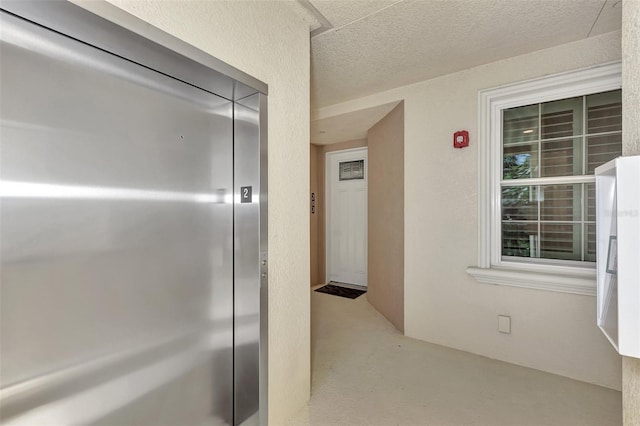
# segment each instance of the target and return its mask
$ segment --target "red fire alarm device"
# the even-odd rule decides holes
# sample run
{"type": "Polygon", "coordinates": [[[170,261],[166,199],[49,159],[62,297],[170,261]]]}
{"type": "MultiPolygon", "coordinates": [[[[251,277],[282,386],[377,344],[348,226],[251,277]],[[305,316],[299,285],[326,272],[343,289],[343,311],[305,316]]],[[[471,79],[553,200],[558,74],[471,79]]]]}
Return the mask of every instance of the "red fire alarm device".
{"type": "Polygon", "coordinates": [[[468,146],[469,144],[469,135],[468,131],[464,130],[460,131],[458,131],[454,133],[453,138],[453,144],[454,148],[463,148],[468,146]]]}

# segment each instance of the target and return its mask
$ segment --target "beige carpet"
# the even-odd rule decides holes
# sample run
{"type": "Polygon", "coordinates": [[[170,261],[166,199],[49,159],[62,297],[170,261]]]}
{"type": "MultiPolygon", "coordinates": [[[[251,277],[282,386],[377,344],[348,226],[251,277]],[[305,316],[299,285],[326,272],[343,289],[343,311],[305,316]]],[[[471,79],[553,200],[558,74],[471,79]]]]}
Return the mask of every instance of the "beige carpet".
{"type": "Polygon", "coordinates": [[[312,393],[310,404],[291,421],[292,425],[559,425],[621,425],[621,393],[616,391],[541,372],[404,337],[367,302],[366,295],[354,300],[312,292],[312,393]]]}

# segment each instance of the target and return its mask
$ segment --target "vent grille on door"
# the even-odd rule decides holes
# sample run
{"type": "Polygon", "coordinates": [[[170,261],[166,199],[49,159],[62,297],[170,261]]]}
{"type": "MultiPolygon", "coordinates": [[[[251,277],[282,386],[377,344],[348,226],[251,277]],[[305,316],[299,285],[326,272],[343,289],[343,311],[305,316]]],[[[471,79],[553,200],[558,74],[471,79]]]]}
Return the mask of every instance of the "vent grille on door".
{"type": "Polygon", "coordinates": [[[349,180],[364,179],[364,160],[354,160],[356,161],[339,162],[339,180],[342,181],[349,180]]]}

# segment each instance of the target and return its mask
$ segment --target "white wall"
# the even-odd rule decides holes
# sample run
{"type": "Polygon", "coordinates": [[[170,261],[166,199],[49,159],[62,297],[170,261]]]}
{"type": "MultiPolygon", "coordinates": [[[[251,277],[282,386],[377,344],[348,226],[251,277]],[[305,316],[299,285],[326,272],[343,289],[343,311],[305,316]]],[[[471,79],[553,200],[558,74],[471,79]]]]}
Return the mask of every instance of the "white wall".
{"type": "Polygon", "coordinates": [[[596,302],[595,297],[483,284],[465,273],[465,268],[477,264],[478,224],[478,128],[477,92],[482,89],[620,59],[620,32],[615,32],[489,64],[360,99],[324,108],[320,112],[324,117],[404,99],[405,103],[405,333],[409,336],[498,359],[618,389],[621,385],[621,359],[596,327],[595,316],[596,302]],[[470,148],[452,149],[452,133],[463,128],[470,131],[470,148]],[[512,333],[507,336],[496,331],[498,313],[512,316],[512,333]]]}
{"type": "MultiPolygon", "coordinates": [[[[256,1],[230,2],[204,1],[163,1],[109,0],[113,4],[268,84],[269,88],[268,112],[269,164],[269,355],[269,423],[281,424],[308,401],[310,389],[310,307],[308,283],[309,275],[309,222],[307,201],[309,188],[309,92],[310,88],[309,27],[286,2],[256,1]]],[[[75,0],[85,7],[112,19],[106,6],[75,0]]]]}
{"type": "Polygon", "coordinates": [[[623,7],[622,40],[623,64],[623,155],[640,155],[640,0],[624,0],[623,7]]]}
{"type": "MultiPolygon", "coordinates": [[[[640,0],[623,0],[622,42],[623,62],[623,155],[640,155],[640,0]]],[[[623,419],[625,426],[640,425],[640,359],[625,357],[623,361],[623,419]]]]}

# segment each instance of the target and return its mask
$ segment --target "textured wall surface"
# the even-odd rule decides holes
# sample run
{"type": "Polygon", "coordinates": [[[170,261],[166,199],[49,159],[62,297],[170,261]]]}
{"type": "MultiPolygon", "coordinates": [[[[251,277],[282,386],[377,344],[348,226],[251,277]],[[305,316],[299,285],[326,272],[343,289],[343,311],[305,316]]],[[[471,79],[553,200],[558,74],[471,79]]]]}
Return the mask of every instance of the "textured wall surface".
{"type": "Polygon", "coordinates": [[[479,283],[464,272],[468,266],[476,265],[478,260],[478,175],[477,102],[478,90],[621,59],[621,32],[614,32],[500,61],[408,86],[328,107],[321,112],[326,115],[337,114],[404,99],[405,117],[405,194],[412,194],[405,199],[405,332],[408,336],[617,389],[621,389],[621,359],[595,325],[596,299],[592,297],[479,283]],[[452,133],[464,129],[469,130],[471,139],[469,148],[455,150],[452,146],[452,133]],[[497,332],[497,314],[511,315],[512,334],[502,334],[497,332]]]}
{"type": "Polygon", "coordinates": [[[406,200],[405,232],[405,330],[407,335],[494,358],[618,389],[621,385],[621,359],[595,324],[596,301],[594,297],[479,283],[465,272],[465,267],[477,264],[478,236],[478,131],[477,90],[620,59],[620,32],[504,60],[433,80],[415,88],[405,100],[406,132],[405,153],[406,193],[413,195],[406,200]],[[469,130],[471,139],[470,148],[457,149],[452,148],[452,133],[464,129],[469,130]],[[512,334],[497,333],[497,314],[511,315],[512,334]]]}
{"type": "Polygon", "coordinates": [[[623,63],[623,155],[640,155],[640,0],[623,0],[622,47],[623,63]]]}
{"type": "MultiPolygon", "coordinates": [[[[640,0],[623,0],[623,9],[622,38],[623,68],[623,151],[624,155],[640,155],[640,0]]],[[[635,426],[640,425],[640,359],[624,357],[622,370],[623,380],[623,420],[625,426],[635,426]]]]}
{"type": "Polygon", "coordinates": [[[623,424],[626,426],[636,426],[640,425],[640,359],[627,357],[623,357],[623,424]]]}
{"type": "Polygon", "coordinates": [[[401,103],[369,130],[367,137],[368,151],[368,284],[367,300],[399,330],[404,331],[404,144],[404,105],[401,103]]]}
{"type": "Polygon", "coordinates": [[[239,69],[269,84],[268,114],[269,160],[269,376],[269,424],[280,424],[307,402],[310,388],[310,362],[309,289],[304,283],[309,279],[309,221],[308,210],[309,176],[309,28],[285,2],[244,1],[240,2],[190,1],[160,1],[110,0],[113,4],[239,69]]]}

